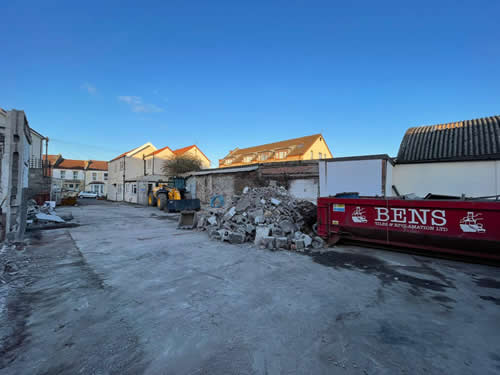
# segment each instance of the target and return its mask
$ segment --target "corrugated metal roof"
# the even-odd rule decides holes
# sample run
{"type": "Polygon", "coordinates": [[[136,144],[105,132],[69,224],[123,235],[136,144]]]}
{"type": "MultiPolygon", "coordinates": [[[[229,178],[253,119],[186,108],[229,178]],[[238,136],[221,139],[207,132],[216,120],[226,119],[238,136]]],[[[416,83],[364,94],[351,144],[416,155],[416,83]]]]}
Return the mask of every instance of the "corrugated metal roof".
{"type": "Polygon", "coordinates": [[[413,127],[407,130],[401,143],[397,158],[397,163],[407,163],[433,161],[454,161],[500,159],[500,116],[492,116],[483,118],[444,124],[428,126],[413,127]]]}
{"type": "Polygon", "coordinates": [[[227,168],[207,169],[203,170],[194,172],[190,172],[183,174],[184,177],[193,176],[213,174],[232,173],[244,172],[257,170],[259,168],[258,164],[253,166],[247,166],[231,168],[227,168]]]}

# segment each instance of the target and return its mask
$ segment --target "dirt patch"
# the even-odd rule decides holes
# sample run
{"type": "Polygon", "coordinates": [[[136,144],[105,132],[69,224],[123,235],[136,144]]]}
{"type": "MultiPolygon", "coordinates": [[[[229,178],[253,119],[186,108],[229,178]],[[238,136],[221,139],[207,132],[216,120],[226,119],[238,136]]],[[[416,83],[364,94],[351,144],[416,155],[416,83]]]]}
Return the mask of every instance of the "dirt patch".
{"type": "Polygon", "coordinates": [[[424,274],[431,274],[439,278],[441,282],[431,280],[408,275],[400,272],[394,267],[375,257],[363,254],[336,252],[330,252],[322,254],[312,254],[313,260],[317,263],[330,267],[337,268],[342,268],[351,270],[356,269],[362,272],[374,275],[381,281],[383,285],[389,285],[396,282],[409,284],[415,290],[425,289],[440,292],[444,292],[448,288],[454,288],[454,285],[445,276],[434,271],[430,271],[430,267],[422,263],[422,267],[412,267],[413,272],[420,271],[424,274]]]}
{"type": "Polygon", "coordinates": [[[486,278],[478,278],[480,279],[475,279],[475,282],[478,286],[486,288],[500,289],[500,281],[494,280],[496,279],[486,278]]]}

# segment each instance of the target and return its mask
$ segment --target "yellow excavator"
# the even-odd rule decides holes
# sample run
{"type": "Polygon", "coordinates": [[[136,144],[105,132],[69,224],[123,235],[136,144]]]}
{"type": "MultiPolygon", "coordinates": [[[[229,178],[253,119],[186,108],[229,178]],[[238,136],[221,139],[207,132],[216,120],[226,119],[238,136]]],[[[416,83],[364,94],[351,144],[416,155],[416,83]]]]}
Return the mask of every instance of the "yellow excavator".
{"type": "Polygon", "coordinates": [[[179,189],[168,186],[168,184],[160,184],[155,187],[149,192],[148,199],[148,206],[157,206],[161,211],[166,207],[169,200],[181,200],[182,198],[179,189]]]}

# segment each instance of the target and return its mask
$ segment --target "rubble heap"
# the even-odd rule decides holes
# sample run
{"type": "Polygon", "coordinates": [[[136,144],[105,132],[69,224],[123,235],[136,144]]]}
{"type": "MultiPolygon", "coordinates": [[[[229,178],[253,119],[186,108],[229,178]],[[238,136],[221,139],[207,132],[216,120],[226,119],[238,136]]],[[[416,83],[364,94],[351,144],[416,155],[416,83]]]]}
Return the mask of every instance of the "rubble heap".
{"type": "Polygon", "coordinates": [[[233,243],[254,242],[256,245],[270,249],[288,249],[302,251],[310,247],[319,248],[324,247],[324,241],[313,233],[313,226],[316,221],[316,206],[308,201],[297,200],[290,196],[286,188],[273,186],[253,188],[244,188],[242,196],[235,196],[231,205],[226,209],[210,209],[207,213],[198,215],[198,229],[207,230],[211,238],[233,243]]]}

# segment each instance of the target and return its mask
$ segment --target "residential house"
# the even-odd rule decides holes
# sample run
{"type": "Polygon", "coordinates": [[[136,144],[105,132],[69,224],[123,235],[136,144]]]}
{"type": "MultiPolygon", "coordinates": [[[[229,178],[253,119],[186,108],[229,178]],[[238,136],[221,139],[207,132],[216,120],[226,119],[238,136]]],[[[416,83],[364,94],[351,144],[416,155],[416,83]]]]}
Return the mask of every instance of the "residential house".
{"type": "Polygon", "coordinates": [[[149,142],[124,153],[111,160],[108,164],[108,171],[109,175],[107,199],[114,201],[125,201],[134,203],[138,202],[137,196],[138,189],[137,184],[145,175],[145,157],[158,149],[149,142]]]}
{"type": "Polygon", "coordinates": [[[463,194],[472,197],[500,196],[500,115],[483,118],[429,126],[412,127],[407,130],[402,140],[397,157],[393,178],[393,184],[400,194],[414,193],[420,196],[424,196],[430,193],[442,195],[452,195],[459,196],[463,194]]]}
{"type": "Polygon", "coordinates": [[[168,177],[163,170],[164,163],[168,160],[176,157],[187,156],[199,159],[203,168],[210,168],[210,161],[202,151],[195,145],[173,150],[168,147],[169,146],[158,149],[149,142],[141,146],[120,155],[109,162],[109,180],[108,199],[116,201],[125,201],[133,203],[147,204],[147,198],[148,194],[153,188],[157,184],[168,181],[168,177]]]}
{"type": "Polygon", "coordinates": [[[108,162],[104,161],[89,160],[86,164],[85,171],[85,191],[91,191],[96,193],[100,196],[107,196],[108,176],[108,162]]]}
{"type": "MultiPolygon", "coordinates": [[[[87,162],[83,160],[65,159],[59,154],[55,162],[52,166],[52,187],[55,192],[60,192],[64,195],[66,193],[76,193],[85,190],[85,171],[87,162]]],[[[49,155],[49,160],[54,158],[54,155],[49,155]]]]}
{"type": "Polygon", "coordinates": [[[241,149],[238,148],[231,150],[227,156],[219,160],[219,167],[230,167],[263,163],[278,162],[284,162],[304,160],[328,159],[333,157],[328,147],[324,138],[321,134],[317,134],[273,143],[241,149]]]}

